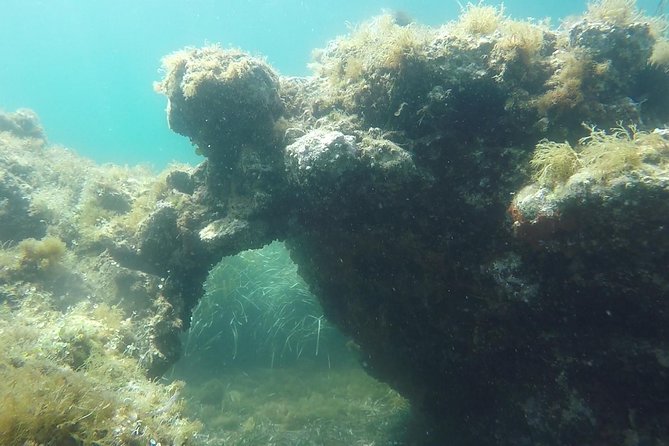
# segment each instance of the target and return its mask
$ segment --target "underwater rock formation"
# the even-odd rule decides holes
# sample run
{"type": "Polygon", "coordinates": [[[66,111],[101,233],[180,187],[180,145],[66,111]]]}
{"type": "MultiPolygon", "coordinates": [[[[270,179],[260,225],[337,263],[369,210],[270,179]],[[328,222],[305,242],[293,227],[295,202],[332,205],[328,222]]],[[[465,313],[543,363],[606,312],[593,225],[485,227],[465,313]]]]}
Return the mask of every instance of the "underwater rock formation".
{"type": "Polygon", "coordinates": [[[139,240],[165,239],[153,249],[138,248],[145,262],[162,262],[174,295],[185,299],[184,314],[196,302],[200,278],[220,256],[265,244],[274,239],[285,240],[297,265],[331,319],[360,346],[368,372],[393,385],[432,420],[430,435],[442,435],[454,445],[662,444],[668,440],[669,351],[668,218],[669,141],[665,130],[651,131],[669,121],[669,75],[653,49],[666,45],[657,21],[642,17],[630,4],[604,1],[591,5],[586,15],[557,31],[541,25],[507,19],[494,7],[469,5],[458,22],[435,29],[396,24],[389,15],[378,18],[333,42],[321,53],[314,78],[282,78],[256,58],[216,47],[182,51],[165,59],[166,78],[157,86],[169,99],[168,118],[174,130],[188,137],[207,158],[190,176],[193,188],[174,209],[156,211],[161,225],[144,225],[139,240]],[[548,140],[567,141],[568,149],[548,140]]]}
{"type": "MultiPolygon", "coordinates": [[[[2,159],[0,221],[17,229],[0,233],[11,254],[0,272],[0,299],[20,302],[24,284],[36,283],[55,295],[74,284],[94,301],[119,306],[139,326],[132,350],[146,372],[155,377],[179,356],[179,331],[186,328],[210,268],[224,256],[279,240],[287,242],[300,273],[322,303],[328,317],[358,344],[367,371],[398,389],[429,421],[427,444],[482,445],[554,445],[663,444],[669,441],[669,349],[668,218],[669,139],[663,126],[669,121],[669,58],[660,56],[667,44],[658,21],[641,16],[629,2],[602,1],[591,5],[586,15],[559,29],[508,19],[495,7],[468,5],[457,22],[435,28],[398,24],[389,16],[380,16],[327,46],[318,57],[313,78],[281,78],[266,62],[239,51],[210,47],[180,51],[164,59],[165,77],[156,87],[168,97],[168,121],[174,130],[188,137],[207,159],[196,168],[176,167],[158,177],[84,165],[82,177],[72,181],[48,163],[20,163],[8,149],[2,159]],[[47,177],[61,188],[39,188],[47,177]],[[65,262],[72,274],[50,268],[65,262]]],[[[11,117],[0,118],[0,135],[22,131],[22,148],[42,137],[11,117]]],[[[73,364],[87,349],[73,349],[73,364]]]]}
{"type": "Polygon", "coordinates": [[[11,446],[29,444],[110,444],[143,445],[151,443],[190,445],[200,426],[182,416],[183,403],[179,395],[184,383],[163,384],[153,381],[178,358],[181,320],[162,293],[163,283],[161,276],[122,266],[112,257],[111,248],[118,248],[155,207],[166,180],[144,169],[94,165],[63,148],[47,146],[37,117],[28,109],[13,113],[0,113],[0,334],[0,444],[11,446]]]}

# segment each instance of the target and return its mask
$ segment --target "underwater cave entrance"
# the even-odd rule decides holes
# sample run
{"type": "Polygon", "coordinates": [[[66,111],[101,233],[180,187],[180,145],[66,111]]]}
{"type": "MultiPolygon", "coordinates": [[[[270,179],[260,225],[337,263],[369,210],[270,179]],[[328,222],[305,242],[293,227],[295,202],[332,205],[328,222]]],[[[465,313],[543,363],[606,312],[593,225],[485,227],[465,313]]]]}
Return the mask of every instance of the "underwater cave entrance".
{"type": "Polygon", "coordinates": [[[175,365],[169,377],[185,380],[186,415],[203,422],[203,434],[211,444],[404,444],[397,441],[406,435],[410,409],[407,401],[387,385],[370,377],[360,364],[353,344],[324,318],[322,306],[301,279],[284,243],[275,242],[261,249],[247,251],[223,259],[210,272],[205,284],[205,294],[193,312],[191,327],[183,336],[183,356],[175,365]]]}
{"type": "Polygon", "coordinates": [[[274,242],[260,249],[245,251],[234,256],[223,258],[210,272],[205,284],[205,294],[193,311],[190,328],[183,336],[183,357],[177,367],[199,374],[206,370],[214,371],[222,368],[277,367],[290,366],[302,361],[327,367],[343,363],[349,364],[356,359],[348,347],[347,340],[325,317],[321,306],[299,275],[284,243],[274,242]]]}

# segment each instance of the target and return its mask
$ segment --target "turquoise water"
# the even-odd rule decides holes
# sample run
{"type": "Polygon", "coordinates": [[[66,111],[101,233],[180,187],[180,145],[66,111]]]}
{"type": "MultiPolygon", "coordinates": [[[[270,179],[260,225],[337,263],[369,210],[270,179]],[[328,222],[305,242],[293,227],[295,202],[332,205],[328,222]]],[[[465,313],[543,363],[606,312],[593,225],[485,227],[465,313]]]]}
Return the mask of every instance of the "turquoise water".
{"type": "MultiPolygon", "coordinates": [[[[197,0],[169,1],[108,0],[96,1],[74,0],[2,0],[0,10],[0,109],[11,111],[20,107],[32,108],[39,114],[51,143],[65,145],[96,161],[126,164],[146,163],[160,169],[172,161],[199,162],[187,139],[172,133],[167,127],[164,111],[165,99],[153,92],[152,83],[160,78],[159,68],[161,56],[183,47],[218,42],[265,56],[284,75],[307,75],[311,50],[325,45],[328,40],[347,31],[347,24],[359,22],[378,13],[384,8],[406,11],[420,22],[434,25],[456,19],[460,6],[456,0],[351,0],[335,1],[313,0],[197,0]]],[[[581,13],[587,7],[583,1],[554,1],[509,0],[504,2],[506,12],[514,17],[552,17],[556,24],[560,17],[581,13]]],[[[641,0],[638,6],[652,12],[657,8],[658,0],[641,0]]]]}

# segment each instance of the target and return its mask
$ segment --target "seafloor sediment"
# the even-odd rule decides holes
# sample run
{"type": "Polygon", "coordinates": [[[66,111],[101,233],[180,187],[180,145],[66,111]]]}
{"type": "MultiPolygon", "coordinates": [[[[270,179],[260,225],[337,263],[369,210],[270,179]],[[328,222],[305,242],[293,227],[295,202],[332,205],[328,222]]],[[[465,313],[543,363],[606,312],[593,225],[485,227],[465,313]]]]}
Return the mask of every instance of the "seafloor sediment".
{"type": "MultiPolygon", "coordinates": [[[[240,51],[210,47],[183,50],[164,58],[165,77],[156,88],[167,96],[170,128],[186,136],[207,159],[196,168],[175,167],[161,177],[142,184],[109,176],[79,190],[77,211],[67,218],[29,192],[32,182],[3,175],[4,212],[0,216],[18,230],[3,234],[3,241],[16,242],[26,259],[10,271],[7,282],[52,264],[51,256],[35,255],[17,238],[55,236],[79,259],[100,259],[118,284],[116,299],[125,292],[143,295],[137,319],[150,321],[138,345],[148,372],[156,376],[179,355],[178,330],[185,328],[210,267],[224,256],[279,240],[287,242],[300,273],[320,300],[329,318],[358,343],[368,372],[394,386],[432,421],[428,442],[441,435],[455,445],[554,445],[663,444],[669,441],[669,286],[667,280],[669,253],[669,142],[665,125],[669,120],[669,49],[662,22],[638,14],[629,2],[602,1],[591,5],[586,13],[555,30],[541,24],[510,20],[493,7],[469,5],[457,22],[436,28],[396,22],[391,16],[381,16],[333,42],[317,57],[313,78],[289,78],[278,75],[266,62],[240,51]]],[[[21,300],[13,290],[4,300],[21,300]]]]}

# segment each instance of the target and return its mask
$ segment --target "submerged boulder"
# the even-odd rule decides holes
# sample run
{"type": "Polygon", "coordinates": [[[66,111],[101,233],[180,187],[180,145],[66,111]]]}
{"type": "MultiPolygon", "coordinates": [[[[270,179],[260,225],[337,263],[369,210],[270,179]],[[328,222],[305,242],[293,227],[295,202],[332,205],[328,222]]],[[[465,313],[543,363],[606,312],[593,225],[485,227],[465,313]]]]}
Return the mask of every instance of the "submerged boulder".
{"type": "MultiPolygon", "coordinates": [[[[321,302],[329,318],[360,346],[363,363],[371,374],[394,385],[428,419],[428,442],[461,445],[661,444],[669,440],[666,420],[669,414],[661,396],[669,394],[668,368],[669,286],[666,280],[669,240],[667,234],[666,139],[658,133],[652,150],[627,147],[669,116],[666,96],[669,74],[651,60],[653,48],[665,41],[629,3],[612,13],[602,1],[572,26],[553,31],[541,25],[510,20],[494,8],[469,4],[459,21],[434,30],[411,23],[403,27],[385,16],[330,44],[319,56],[316,76],[307,80],[280,79],[247,58],[206,49],[185,52],[161,84],[170,101],[170,122],[175,130],[190,137],[207,157],[190,199],[180,205],[179,212],[194,216],[187,231],[208,256],[203,268],[219,256],[268,242],[272,237],[285,240],[301,273],[321,302]],[[207,53],[208,73],[227,73],[232,59],[250,62],[250,81],[233,90],[219,75],[204,76],[204,87],[187,90],[190,67],[201,64],[207,53]],[[575,142],[583,137],[624,146],[615,160],[608,151],[568,149],[545,138],[575,142]],[[226,142],[240,154],[222,163],[218,153],[226,142]],[[230,120],[233,104],[242,104],[249,110],[230,120]],[[627,130],[601,132],[623,119],[627,130]],[[260,141],[251,127],[266,136],[273,121],[275,133],[260,141]],[[578,170],[587,164],[591,177],[578,170]]],[[[198,271],[195,256],[187,262],[198,271]]]]}

